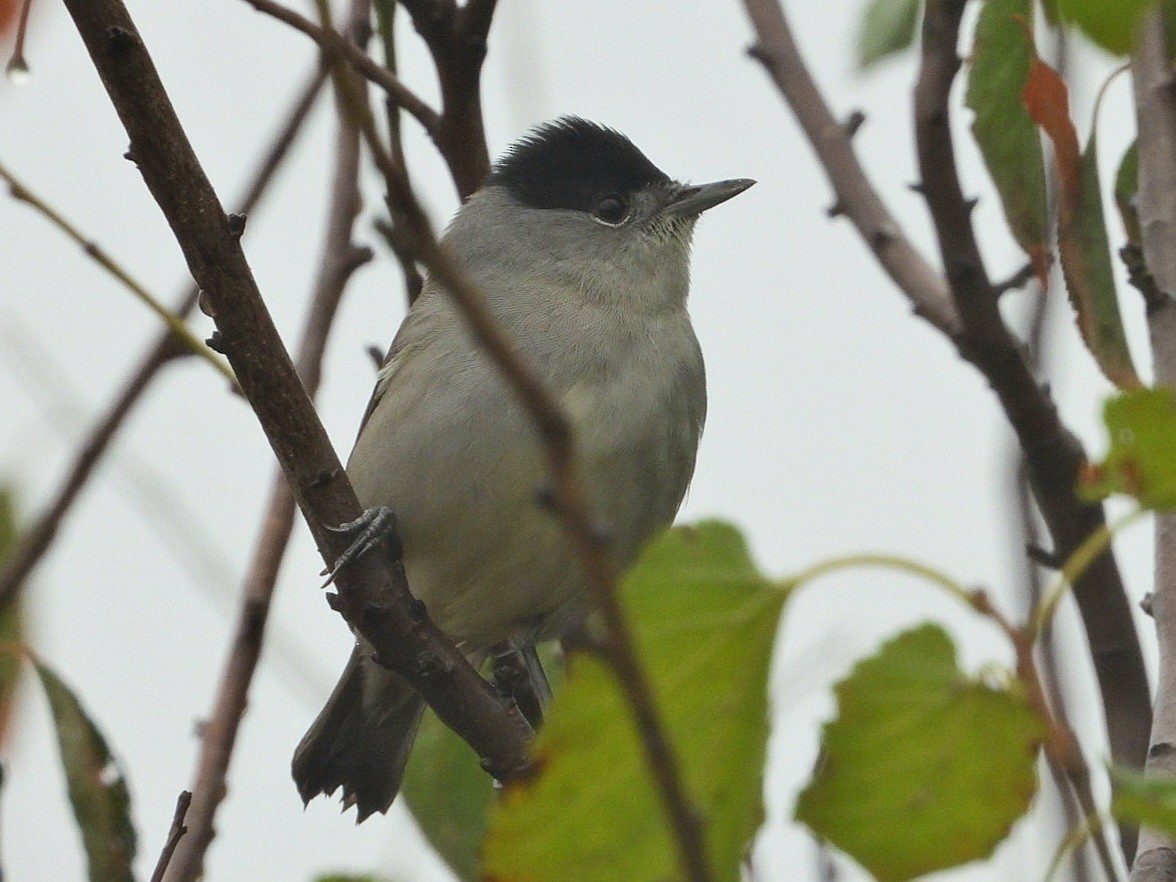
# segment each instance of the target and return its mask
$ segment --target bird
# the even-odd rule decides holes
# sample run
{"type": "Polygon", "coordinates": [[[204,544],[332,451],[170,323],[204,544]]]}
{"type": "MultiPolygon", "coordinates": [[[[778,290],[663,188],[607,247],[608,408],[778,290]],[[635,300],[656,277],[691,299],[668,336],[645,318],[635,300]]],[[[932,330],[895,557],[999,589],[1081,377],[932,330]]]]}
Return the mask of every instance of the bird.
{"type": "MultiPolygon", "coordinates": [[[[566,415],[573,433],[575,457],[595,523],[602,525],[616,566],[630,565],[648,539],[671,524],[691,482],[706,413],[706,369],[687,309],[691,239],[699,215],[754,184],[741,178],[694,186],[672,180],[618,130],[571,115],[539,125],[507,149],[480,186],[457,211],[441,243],[484,294],[490,311],[566,415]]],[[[529,650],[540,642],[557,638],[582,621],[589,608],[585,571],[563,524],[541,499],[547,471],[539,435],[517,399],[440,285],[428,278],[394,338],[345,471],[363,507],[394,510],[409,589],[437,626],[477,665],[502,643],[529,650]]],[[[402,676],[373,662],[371,646],[359,639],[339,683],[295,751],[291,770],[304,803],[342,788],[343,808],[357,807],[357,822],[388,809],[396,797],[425,703],[402,676]]]]}

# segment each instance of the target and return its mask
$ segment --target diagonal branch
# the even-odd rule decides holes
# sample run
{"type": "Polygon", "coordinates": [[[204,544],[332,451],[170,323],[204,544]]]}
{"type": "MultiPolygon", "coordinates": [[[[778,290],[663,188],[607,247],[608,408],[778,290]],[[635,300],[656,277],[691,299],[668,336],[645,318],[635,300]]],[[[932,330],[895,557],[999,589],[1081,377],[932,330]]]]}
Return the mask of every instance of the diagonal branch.
{"type": "MultiPolygon", "coordinates": [[[[242,607],[211,715],[202,728],[201,753],[192,789],[193,798],[188,820],[189,833],[172,860],[165,882],[190,882],[202,876],[204,856],[215,835],[214,816],[225,794],[228,770],[252,679],[259,660],[273,591],[293,527],[295,507],[288,487],[280,471],[274,478],[257,545],[244,582],[242,607]]],[[[298,347],[297,370],[309,396],[313,399],[320,383],[322,360],[344,289],[355,270],[372,257],[370,250],[357,247],[352,240],[353,227],[361,207],[359,187],[359,138],[355,129],[340,112],[330,210],[319,273],[298,347]]]]}
{"type": "MultiPolygon", "coordinates": [[[[951,88],[961,63],[957,51],[960,21],[967,0],[928,0],[924,15],[921,65],[914,96],[916,144],[923,191],[933,220],[946,274],[963,326],[957,344],[962,355],[983,373],[993,389],[1025,453],[1030,482],[1054,540],[1056,556],[1064,560],[1092,533],[1106,526],[1102,506],[1081,503],[1074,491],[1085,454],[1078,439],[1062,424],[1056,407],[1027,365],[1022,344],[1011,334],[999,311],[997,294],[986,272],[972,226],[970,202],[963,195],[955,163],[949,104],[951,88]]],[[[1074,585],[1099,680],[1113,758],[1122,765],[1140,769],[1145,757],[1152,710],[1145,669],[1128,601],[1112,551],[1108,548],[1074,585]]],[[[1121,844],[1129,865],[1135,852],[1136,830],[1124,824],[1120,829],[1121,844]]]]}
{"type": "MultiPolygon", "coordinates": [[[[325,560],[330,564],[344,551],[349,539],[327,527],[356,519],[361,512],[355,494],[272,323],[231,226],[184,133],[148,53],[121,0],[66,0],[66,5],[125,128],[144,179],[173,230],[218,328],[219,341],[256,413],[325,560]]],[[[461,654],[420,612],[408,591],[401,562],[368,553],[340,573],[337,605],[349,623],[374,646],[382,661],[403,675],[449,726],[469,742],[496,779],[509,780],[531,765],[527,750],[529,726],[490,689],[461,654]]]]}
{"type": "MultiPolygon", "coordinates": [[[[49,549],[63,520],[94,471],[115,435],[143,393],[163,366],[181,353],[170,330],[164,330],[142,359],[125,386],[76,455],[64,482],[54,498],[33,524],[22,531],[0,574],[0,611],[16,597],[28,575],[49,549]]],[[[302,89],[254,175],[238,208],[238,213],[247,214],[257,206],[290,150],[325,82],[325,68],[319,67],[302,89]]],[[[180,318],[186,317],[196,305],[199,289],[194,286],[187,291],[173,311],[180,318]]]]}
{"type": "MultiPolygon", "coordinates": [[[[1065,560],[1088,536],[1106,526],[1102,506],[1083,504],[1072,492],[1085,455],[1077,439],[1062,423],[1046,391],[1038,385],[1023,357],[1022,348],[1000,319],[995,293],[981,262],[955,168],[947,100],[959,63],[955,51],[962,0],[926,3],[923,67],[916,93],[917,130],[923,191],[931,207],[948,280],[943,280],[911,246],[870,185],[852,152],[848,131],[834,120],[797,50],[778,0],[743,0],[759,39],[753,54],[764,63],[809,138],[837,193],[837,208],[849,217],[918,313],[951,339],[961,354],[985,375],[998,397],[1025,453],[1033,490],[1053,540],[1055,557],[1065,560]]],[[[1117,763],[1134,768],[1142,766],[1151,716],[1150,693],[1131,610],[1112,551],[1107,549],[1076,582],[1075,594],[1099,684],[1112,754],[1117,763]]]]}
{"type": "Polygon", "coordinates": [[[440,119],[434,110],[403,84],[397,76],[376,62],[350,39],[332,28],[322,26],[313,22],[294,11],[272,0],[244,0],[256,9],[273,17],[304,33],[316,42],[325,54],[344,59],[366,78],[382,88],[388,96],[417,120],[429,135],[436,140],[440,125],[440,119]]]}

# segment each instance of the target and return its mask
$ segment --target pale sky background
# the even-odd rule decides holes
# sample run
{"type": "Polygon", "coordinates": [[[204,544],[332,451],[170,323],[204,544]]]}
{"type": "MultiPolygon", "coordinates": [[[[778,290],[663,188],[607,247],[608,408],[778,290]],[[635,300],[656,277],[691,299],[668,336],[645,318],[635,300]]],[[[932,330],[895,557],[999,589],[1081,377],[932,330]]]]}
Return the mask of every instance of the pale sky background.
{"type": "MultiPolygon", "coordinates": [[[[763,569],[780,576],[842,552],[883,551],[919,557],[971,584],[987,585],[1010,613],[1017,609],[1018,550],[1009,533],[1009,432],[986,384],[934,330],[917,320],[845,222],[825,218],[831,192],[786,107],[745,50],[752,36],[739,3],[502,0],[484,80],[489,138],[495,155],[533,124],[569,112],[624,130],[665,172],[692,181],[753,176],[760,184],[707,216],[696,234],[692,312],[708,363],[710,411],[693,487],[680,518],[723,517],[741,524],[763,569]]],[[[190,361],[168,369],[140,406],[28,590],[35,647],[79,693],[126,765],[140,839],[139,875],[147,878],[165,837],[177,793],[189,785],[197,748],[192,727],[208,712],[232,625],[235,592],[251,549],[274,467],[253,415],[206,366],[190,361]]],[[[375,871],[393,879],[446,879],[400,809],[357,828],[325,799],[303,811],[288,774],[289,755],[344,663],[351,637],[315,589],[320,562],[301,522],[277,592],[270,649],[254,685],[206,878],[307,880],[324,870],[375,871]]],[[[15,484],[26,513],[38,511],[55,487],[81,433],[116,391],[157,329],[154,317],[29,208],[0,197],[0,479],[15,484]]],[[[59,4],[37,3],[28,50],[34,76],[22,88],[0,81],[0,159],[171,303],[185,274],[179,251],[133,165],[121,158],[127,141],[68,17],[59,4]]],[[[753,859],[763,882],[816,879],[811,841],[789,817],[815,756],[819,725],[834,709],[827,687],[882,640],[931,617],[958,637],[968,669],[1012,658],[994,630],[930,588],[894,575],[861,572],[820,582],[795,598],[787,611],[772,684],[774,734],[765,784],[769,815],[753,859]]],[[[315,58],[310,41],[235,0],[175,4],[135,0],[130,6],[210,178],[228,206],[315,58]]],[[[859,106],[869,117],[856,142],[880,189],[917,243],[932,248],[924,205],[905,185],[915,179],[909,101],[915,66],[908,57],[865,77],[854,72],[851,49],[862,0],[792,0],[788,10],[807,59],[840,116],[859,106]]],[[[319,252],[333,132],[329,108],[322,102],[265,206],[251,217],[243,243],[263,293],[287,341],[296,335],[319,252]]],[[[9,880],[82,879],[84,868],[43,700],[28,687],[5,763],[7,782],[0,800],[0,857],[9,880]]],[[[358,274],[349,291],[327,361],[320,414],[344,457],[374,380],[365,345],[388,343],[404,310],[397,271],[369,227],[380,207],[378,183],[367,180],[368,205],[358,233],[381,257],[358,274]]],[[[1108,389],[1079,343],[1061,293],[1054,300],[1051,362],[1062,413],[1095,454],[1105,448],[1098,410],[1108,389]]],[[[1040,877],[1059,837],[1047,810],[1019,823],[994,860],[937,878],[973,881],[1040,877]]],[[[992,275],[1001,278],[1021,264],[963,128],[956,127],[968,190],[982,194],[978,217],[992,275]]],[[[441,165],[409,119],[411,170],[439,226],[456,206],[441,165]]],[[[1106,757],[1086,660],[1071,650],[1063,662],[1078,686],[1072,714],[1093,764],[1106,757]]],[[[1101,156],[1112,165],[1133,131],[1127,78],[1119,78],[1103,110],[1101,156]]],[[[1140,524],[1117,543],[1133,599],[1150,588],[1150,529],[1140,524]]],[[[1116,62],[1082,47],[1076,119],[1084,136],[1093,92],[1116,62]]],[[[402,29],[404,78],[426,97],[435,93],[427,57],[409,26],[402,29]]],[[[1121,291],[1137,355],[1146,367],[1140,299],[1121,291]]],[[[1073,644],[1075,615],[1067,604],[1060,631],[1073,644]]]]}

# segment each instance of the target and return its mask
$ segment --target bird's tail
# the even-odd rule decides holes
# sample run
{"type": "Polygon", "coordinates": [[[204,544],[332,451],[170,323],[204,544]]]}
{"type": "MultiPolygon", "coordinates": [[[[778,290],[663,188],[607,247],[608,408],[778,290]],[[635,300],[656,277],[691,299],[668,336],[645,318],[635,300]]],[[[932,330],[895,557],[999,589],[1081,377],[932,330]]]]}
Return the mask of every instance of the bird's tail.
{"type": "Polygon", "coordinates": [[[293,778],[305,803],[320,794],[330,795],[342,786],[344,807],[357,806],[357,824],[375,812],[386,812],[398,792],[425,704],[404,678],[366,659],[357,647],[330,698],[297,747],[292,764],[293,778]]]}

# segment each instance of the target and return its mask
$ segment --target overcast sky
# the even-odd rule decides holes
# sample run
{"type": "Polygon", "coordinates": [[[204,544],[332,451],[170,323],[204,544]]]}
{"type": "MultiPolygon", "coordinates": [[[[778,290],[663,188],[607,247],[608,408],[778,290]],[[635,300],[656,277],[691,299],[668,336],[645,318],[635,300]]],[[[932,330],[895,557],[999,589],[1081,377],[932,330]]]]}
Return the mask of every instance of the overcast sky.
{"type": "MultiPolygon", "coordinates": [[[[680,518],[723,517],[742,525],[764,570],[780,576],[839,553],[876,550],[915,556],[991,591],[1013,612],[1020,569],[1011,529],[1009,433],[986,385],[938,334],[915,318],[846,223],[825,218],[830,190],[786,108],[746,51],[751,34],[739,3],[503,0],[491,37],[485,94],[489,136],[494,154],[536,122],[571,112],[620,128],[669,174],[682,179],[757,178],[758,186],[706,216],[696,235],[691,310],[708,364],[710,409],[694,484],[680,518]]],[[[148,876],[165,836],[176,794],[190,782],[197,745],[192,728],[209,708],[232,623],[233,597],[252,545],[272,472],[271,455],[251,413],[206,366],[190,362],[169,368],[140,406],[28,590],[36,649],[76,688],[126,764],[140,838],[140,875],[148,876]]],[[[208,879],[305,879],[327,869],[375,870],[397,879],[445,879],[399,810],[357,828],[324,799],[304,812],[287,773],[290,753],[344,663],[351,637],[315,589],[320,562],[300,523],[275,599],[273,639],[252,693],[208,867],[208,879]]],[[[0,198],[0,479],[15,485],[26,513],[36,511],[51,493],[85,427],[115,393],[157,327],[153,316],[26,206],[0,198]]],[[[0,159],[170,302],[185,272],[177,247],[133,165],[121,158],[127,141],[67,15],[58,4],[38,3],[27,50],[34,75],[22,88],[0,81],[0,159]]],[[[959,637],[967,667],[1012,658],[995,631],[923,585],[889,574],[857,573],[821,581],[789,603],[773,679],[774,733],[766,784],[769,816],[754,859],[762,880],[813,879],[812,845],[789,815],[815,755],[819,723],[833,712],[828,686],[881,640],[930,617],[959,637]]],[[[177,4],[135,0],[130,6],[212,182],[229,205],[316,57],[309,41],[235,0],[177,4]]],[[[881,191],[916,241],[933,254],[924,206],[905,186],[915,179],[908,96],[915,72],[910,58],[861,77],[850,55],[862,0],[793,0],[789,10],[801,46],[838,114],[860,106],[869,117],[856,142],[881,191]]],[[[251,217],[243,243],[259,284],[287,341],[297,334],[321,239],[334,126],[323,102],[265,206],[251,217]]],[[[85,875],[43,700],[29,688],[6,764],[0,850],[9,879],[80,879],[85,875]]],[[[320,414],[344,456],[374,380],[365,345],[387,345],[404,310],[397,272],[369,228],[380,207],[378,183],[371,179],[359,236],[381,254],[351,285],[327,362],[320,414]]],[[[1095,453],[1105,448],[1097,416],[1107,387],[1080,346],[1063,296],[1054,299],[1050,360],[1062,413],[1095,453]]],[[[942,877],[976,882],[1040,874],[1058,839],[1048,816],[1020,823],[994,862],[942,877]]],[[[982,195],[978,216],[991,274],[1002,278],[1021,264],[962,127],[957,127],[967,189],[982,195]]],[[[414,123],[406,122],[411,170],[438,225],[456,208],[452,188],[414,123]]],[[[1064,661],[1079,689],[1073,716],[1095,765],[1105,758],[1086,660],[1071,650],[1064,661]]],[[[1101,156],[1115,163],[1133,130],[1127,78],[1119,78],[1103,110],[1101,156]]],[[[1150,530],[1141,524],[1118,542],[1131,593],[1137,599],[1150,588],[1150,530]]],[[[1083,48],[1077,115],[1080,134],[1088,128],[1091,96],[1114,62],[1083,48]]],[[[407,26],[401,30],[404,78],[426,97],[436,94],[426,56],[407,26]]],[[[1137,357],[1146,364],[1139,299],[1122,293],[1137,357]]],[[[1067,605],[1059,630],[1074,648],[1075,617],[1067,605]]],[[[1025,298],[1013,293],[1005,305],[1019,313],[1025,298]]]]}

